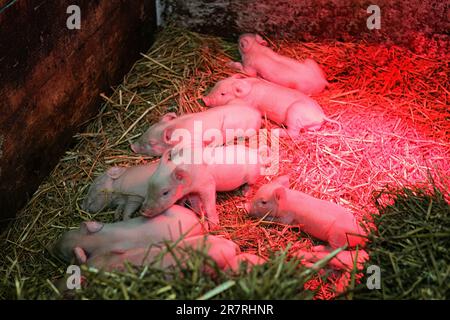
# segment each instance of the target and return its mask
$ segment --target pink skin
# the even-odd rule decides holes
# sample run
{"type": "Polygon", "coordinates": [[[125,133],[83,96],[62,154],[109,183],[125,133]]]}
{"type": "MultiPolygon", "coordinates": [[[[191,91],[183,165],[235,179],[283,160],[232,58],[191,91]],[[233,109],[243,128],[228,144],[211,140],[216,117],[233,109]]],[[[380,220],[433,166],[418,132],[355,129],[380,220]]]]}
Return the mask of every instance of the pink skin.
{"type": "MultiPolygon", "coordinates": [[[[245,184],[253,184],[260,175],[262,162],[257,150],[251,149],[241,145],[230,145],[203,150],[205,154],[214,153],[209,159],[215,159],[215,164],[208,160],[197,164],[195,162],[176,164],[180,160],[179,155],[169,161],[170,151],[166,152],[162,157],[159,167],[149,181],[147,196],[144,202],[142,211],[144,216],[153,217],[159,214],[169,207],[179,199],[188,195],[199,197],[194,210],[202,215],[205,214],[210,223],[218,225],[219,219],[216,209],[216,191],[231,191],[245,184]],[[223,163],[224,159],[220,154],[229,154],[234,151],[235,157],[245,160],[240,162],[223,163]],[[248,156],[251,153],[258,161],[253,164],[243,157],[248,156]],[[221,158],[223,164],[217,164],[221,158]]],[[[198,149],[187,149],[182,152],[201,154],[198,149]]]]}
{"type": "MultiPolygon", "coordinates": [[[[362,270],[364,264],[368,259],[369,257],[366,251],[362,250],[345,250],[340,252],[333,258],[327,264],[332,268],[338,270],[352,270],[354,266],[355,258],[356,260],[356,270],[362,270]]],[[[301,250],[295,253],[296,256],[301,259],[303,264],[308,267],[312,267],[315,263],[325,258],[332,252],[332,248],[327,248],[323,246],[315,246],[312,252],[301,250]]]]}
{"type": "Polygon", "coordinates": [[[226,267],[227,270],[231,270],[235,273],[239,272],[240,270],[240,265],[243,264],[247,264],[247,272],[249,272],[253,266],[258,265],[264,264],[267,260],[257,255],[253,254],[246,253],[242,253],[238,255],[237,255],[232,259],[228,261],[228,265],[226,267]]]}
{"type": "Polygon", "coordinates": [[[254,77],[259,76],[269,81],[285,87],[295,89],[309,95],[320,93],[328,84],[323,71],[314,60],[307,59],[303,62],[275,53],[272,49],[268,48],[267,42],[260,36],[256,34],[242,34],[239,39],[239,49],[243,63],[235,62],[230,65],[244,74],[254,77]]]}
{"type": "Polygon", "coordinates": [[[220,81],[219,81],[210,92],[203,100],[207,106],[212,107],[233,103],[240,102],[256,108],[271,120],[277,123],[286,125],[289,135],[296,137],[302,128],[313,131],[320,129],[324,121],[337,122],[326,117],[321,107],[315,100],[296,90],[288,88],[257,78],[242,78],[239,74],[220,81]]]}
{"type": "Polygon", "coordinates": [[[348,245],[349,247],[362,246],[366,243],[365,234],[353,215],[344,208],[332,202],[318,199],[301,192],[289,189],[289,180],[288,176],[283,176],[278,178],[270,184],[263,185],[257,192],[247,209],[250,215],[268,220],[272,220],[287,224],[299,224],[303,231],[320,240],[328,242],[332,249],[348,245]]]}
{"type": "Polygon", "coordinates": [[[219,268],[224,269],[239,251],[238,246],[232,241],[219,237],[211,235],[205,236],[202,235],[183,239],[174,247],[168,253],[167,246],[172,244],[163,244],[157,247],[138,247],[129,249],[122,252],[108,252],[104,254],[94,256],[84,262],[89,266],[108,271],[116,270],[120,271],[125,269],[126,263],[136,266],[152,265],[154,267],[161,269],[167,269],[175,266],[179,261],[183,265],[189,258],[190,249],[202,251],[209,255],[219,268]]]}
{"type": "MultiPolygon", "coordinates": [[[[351,274],[349,273],[355,266],[357,271],[362,271],[365,263],[370,258],[366,251],[362,250],[347,250],[340,252],[328,262],[328,266],[336,270],[346,271],[337,279],[335,286],[335,291],[339,294],[344,292],[349,285],[351,280],[351,274]]],[[[332,249],[322,246],[313,247],[313,252],[301,250],[294,254],[302,261],[302,264],[309,268],[314,268],[315,263],[327,257],[331,253],[332,249]]],[[[362,273],[357,273],[356,278],[361,277],[362,273]]]]}
{"type": "MultiPolygon", "coordinates": [[[[254,135],[261,126],[261,116],[258,111],[243,104],[233,104],[208,110],[203,112],[188,114],[177,117],[175,113],[169,113],[163,116],[160,122],[153,125],[135,142],[131,145],[131,149],[135,152],[152,156],[161,156],[164,152],[173,148],[181,143],[184,146],[193,146],[195,140],[178,142],[172,139],[175,129],[184,129],[190,132],[192,138],[194,138],[194,122],[200,121],[202,125],[202,131],[200,137],[203,140],[203,133],[210,129],[217,129],[221,131],[223,139],[219,141],[214,141],[214,144],[220,145],[230,140],[234,140],[235,136],[226,135],[226,130],[241,130],[251,132],[253,128],[254,135]]],[[[210,143],[209,141],[199,141],[204,146],[210,143]]]]}
{"type": "Polygon", "coordinates": [[[65,261],[70,262],[75,256],[79,261],[83,259],[83,252],[88,257],[115,251],[121,251],[140,246],[144,247],[155,243],[159,243],[163,241],[175,240],[179,238],[183,235],[188,236],[195,236],[203,233],[203,229],[197,216],[189,209],[176,205],[174,205],[157,217],[150,219],[143,217],[138,217],[124,221],[113,223],[105,224],[95,221],[83,222],[79,229],[66,232],[54,245],[52,249],[55,254],[65,261]]]}
{"type": "Polygon", "coordinates": [[[123,167],[111,167],[102,175],[96,178],[90,187],[87,195],[82,205],[82,209],[91,213],[96,213],[108,208],[116,208],[116,220],[123,214],[123,219],[126,220],[141,207],[145,197],[147,189],[147,182],[158,166],[157,162],[148,164],[135,166],[127,168],[123,167]]]}

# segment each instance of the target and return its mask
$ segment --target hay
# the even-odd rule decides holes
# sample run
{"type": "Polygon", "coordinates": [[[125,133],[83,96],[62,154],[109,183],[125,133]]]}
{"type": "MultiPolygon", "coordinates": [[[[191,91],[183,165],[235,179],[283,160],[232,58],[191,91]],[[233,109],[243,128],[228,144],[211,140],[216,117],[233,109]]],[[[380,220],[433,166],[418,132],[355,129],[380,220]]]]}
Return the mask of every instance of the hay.
{"type": "Polygon", "coordinates": [[[427,190],[415,188],[413,189],[391,190],[384,191],[377,196],[378,201],[384,198],[390,199],[391,204],[386,204],[386,199],[377,202],[381,215],[374,215],[374,221],[378,230],[369,236],[370,241],[367,249],[372,253],[366,266],[375,265],[380,266],[380,290],[369,290],[365,285],[367,278],[350,294],[356,299],[450,299],[450,293],[450,204],[444,200],[443,194],[439,189],[427,190]]]}
{"type": "MultiPolygon", "coordinates": [[[[387,187],[429,186],[429,177],[433,178],[438,188],[448,190],[450,174],[448,88],[448,56],[436,60],[418,56],[402,48],[350,43],[294,43],[282,41],[277,43],[276,50],[296,58],[312,57],[323,66],[331,85],[329,89],[316,97],[328,116],[339,121],[344,129],[338,133],[335,125],[327,124],[317,133],[304,132],[299,139],[292,140],[287,138],[281,141],[280,174],[290,174],[293,188],[323,199],[334,201],[351,210],[361,220],[378,212],[372,194],[387,187]]],[[[105,103],[83,133],[76,135],[77,145],[65,154],[48,179],[41,186],[27,206],[3,236],[0,253],[2,286],[0,297],[45,298],[53,296],[53,288],[49,283],[64,273],[64,266],[50,256],[44,247],[57,238],[69,227],[77,227],[81,221],[93,219],[107,222],[113,220],[113,212],[89,214],[81,210],[79,205],[93,179],[111,165],[131,166],[153,160],[132,153],[128,145],[164,113],[173,111],[179,114],[204,110],[198,100],[215,82],[233,73],[225,64],[232,59],[239,59],[236,45],[216,38],[169,27],[160,33],[150,51],[144,54],[110,97],[104,96],[105,103]]],[[[236,191],[218,195],[218,207],[222,228],[217,232],[235,241],[243,251],[268,257],[272,252],[285,249],[291,244],[290,252],[300,249],[307,249],[315,242],[296,227],[256,221],[247,217],[242,206],[245,199],[236,191]]],[[[333,285],[338,275],[334,274],[328,277],[315,276],[305,286],[317,290],[315,298],[334,299],[333,285]]],[[[103,291],[89,291],[88,297],[111,297],[103,291]]],[[[193,297],[179,291],[176,298],[193,297]]],[[[264,178],[250,192],[270,179],[264,178]]],[[[113,279],[125,279],[131,279],[118,275],[113,279]]],[[[274,126],[266,121],[268,127],[274,126]]]]}
{"type": "Polygon", "coordinates": [[[205,257],[197,252],[192,252],[188,265],[182,268],[178,268],[164,272],[150,268],[142,268],[138,270],[131,268],[126,272],[103,273],[86,270],[82,273],[87,275],[86,282],[90,284],[83,290],[75,292],[75,298],[84,299],[147,299],[193,299],[204,300],[213,298],[218,299],[310,299],[314,298],[314,290],[303,290],[303,285],[315,274],[300,268],[298,260],[292,260],[286,263],[286,251],[271,257],[271,263],[256,267],[248,274],[245,270],[238,275],[232,275],[220,271],[211,261],[207,261],[208,265],[215,269],[215,276],[211,277],[202,273],[201,266],[205,264],[205,257]]]}

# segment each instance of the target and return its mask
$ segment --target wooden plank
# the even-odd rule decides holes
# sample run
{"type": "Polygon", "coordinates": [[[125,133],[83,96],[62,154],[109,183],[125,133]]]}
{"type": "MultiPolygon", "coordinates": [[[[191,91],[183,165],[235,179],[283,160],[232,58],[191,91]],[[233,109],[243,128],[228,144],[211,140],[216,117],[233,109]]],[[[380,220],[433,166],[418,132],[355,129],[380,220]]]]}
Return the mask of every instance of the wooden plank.
{"type": "Polygon", "coordinates": [[[22,0],[15,3],[0,13],[0,212],[0,226],[4,226],[27,201],[44,178],[50,172],[72,140],[73,134],[79,130],[79,125],[95,114],[100,104],[99,94],[110,90],[111,86],[120,82],[123,76],[138,58],[140,52],[145,52],[151,44],[155,25],[155,9],[153,1],[140,0],[128,1],[119,0],[101,1],[80,0],[69,2],[81,7],[81,30],[69,30],[66,25],[68,1],[42,1],[22,0]]]}

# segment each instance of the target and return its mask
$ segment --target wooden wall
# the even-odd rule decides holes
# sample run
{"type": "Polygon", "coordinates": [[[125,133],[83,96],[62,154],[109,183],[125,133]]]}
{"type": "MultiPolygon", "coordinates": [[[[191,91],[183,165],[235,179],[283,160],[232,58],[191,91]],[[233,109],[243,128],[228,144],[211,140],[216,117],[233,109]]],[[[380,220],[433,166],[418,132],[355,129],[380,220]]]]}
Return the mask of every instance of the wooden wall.
{"type": "Polygon", "coordinates": [[[165,20],[174,20],[178,25],[196,31],[233,38],[244,32],[255,32],[265,34],[272,37],[293,39],[301,41],[333,40],[344,41],[354,41],[363,40],[371,42],[400,45],[420,54],[440,55],[449,53],[450,7],[450,1],[432,0],[278,0],[159,0],[161,7],[165,7],[165,20]],[[381,11],[381,28],[377,30],[369,30],[366,23],[368,18],[371,14],[366,11],[371,4],[378,5],[381,11]]]}
{"type": "Polygon", "coordinates": [[[100,106],[99,94],[110,90],[111,85],[120,83],[123,76],[139,57],[139,52],[144,52],[150,47],[156,27],[154,0],[110,0],[106,1],[92,0],[51,1],[47,0],[0,0],[0,226],[4,226],[26,203],[42,181],[51,171],[71,142],[80,125],[95,114],[100,106]],[[68,30],[66,21],[70,15],[66,13],[68,5],[78,5],[81,10],[81,30],[68,30]]]}

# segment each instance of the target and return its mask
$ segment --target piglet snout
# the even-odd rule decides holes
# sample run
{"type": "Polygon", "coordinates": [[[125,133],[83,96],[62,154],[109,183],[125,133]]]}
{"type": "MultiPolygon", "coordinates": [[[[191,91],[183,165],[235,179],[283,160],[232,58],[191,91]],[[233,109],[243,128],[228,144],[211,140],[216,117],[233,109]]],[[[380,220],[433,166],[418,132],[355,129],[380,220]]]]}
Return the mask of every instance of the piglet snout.
{"type": "Polygon", "coordinates": [[[244,207],[248,214],[249,212],[250,214],[251,208],[251,204],[250,202],[246,202],[244,206],[244,207]]]}
{"type": "Polygon", "coordinates": [[[141,213],[141,215],[146,217],[148,218],[152,218],[158,215],[153,213],[152,212],[152,211],[148,209],[144,210],[142,210],[141,213]]]}

